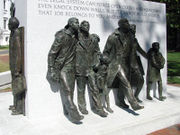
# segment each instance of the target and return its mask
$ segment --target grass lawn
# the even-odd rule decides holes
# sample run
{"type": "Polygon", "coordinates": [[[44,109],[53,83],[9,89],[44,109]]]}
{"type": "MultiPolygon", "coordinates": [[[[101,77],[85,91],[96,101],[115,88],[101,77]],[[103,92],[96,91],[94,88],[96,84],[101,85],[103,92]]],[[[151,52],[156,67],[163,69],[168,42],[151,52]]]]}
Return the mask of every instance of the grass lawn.
{"type": "Polygon", "coordinates": [[[4,62],[0,60],[0,72],[4,72],[9,70],[9,63],[4,62]]]}
{"type": "Polygon", "coordinates": [[[9,49],[9,45],[1,46],[0,44],[0,50],[2,50],[9,49]]]}
{"type": "Polygon", "coordinates": [[[168,83],[176,83],[180,84],[180,52],[168,52],[168,58],[167,56],[168,61],[167,59],[168,63],[168,83]]]}

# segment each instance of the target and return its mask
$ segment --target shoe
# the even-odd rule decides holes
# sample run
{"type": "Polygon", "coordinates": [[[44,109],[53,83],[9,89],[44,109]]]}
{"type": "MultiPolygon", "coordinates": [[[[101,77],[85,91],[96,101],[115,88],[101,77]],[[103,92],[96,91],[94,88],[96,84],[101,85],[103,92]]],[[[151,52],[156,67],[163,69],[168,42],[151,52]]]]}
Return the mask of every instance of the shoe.
{"type": "Polygon", "coordinates": [[[142,99],[141,101],[137,96],[136,98],[137,102],[142,103],[142,99]]]}
{"type": "Polygon", "coordinates": [[[84,116],[80,115],[76,108],[72,108],[74,109],[69,109],[68,113],[68,117],[70,121],[74,123],[79,123],[83,118],[84,120],[84,116]]]}
{"type": "Polygon", "coordinates": [[[16,110],[12,110],[11,116],[12,115],[19,115],[23,114],[23,113],[16,110]]]}
{"type": "Polygon", "coordinates": [[[107,113],[103,110],[93,110],[94,113],[102,117],[107,117],[108,113],[107,113]]]}
{"type": "Polygon", "coordinates": [[[15,110],[15,106],[14,105],[10,105],[9,108],[9,110],[15,110]]]}
{"type": "Polygon", "coordinates": [[[113,113],[113,111],[110,107],[106,107],[106,109],[109,113],[113,113]]]}
{"type": "Polygon", "coordinates": [[[79,111],[83,114],[87,115],[88,113],[89,112],[85,109],[79,109],[79,111]]]}
{"type": "Polygon", "coordinates": [[[148,100],[153,100],[151,96],[149,94],[147,97],[148,100]]]}
{"type": "Polygon", "coordinates": [[[130,106],[125,103],[126,102],[122,103],[124,102],[120,102],[116,105],[122,108],[128,109],[129,107],[130,106]]]}
{"type": "Polygon", "coordinates": [[[137,110],[143,109],[144,107],[145,106],[141,106],[138,104],[132,103],[134,104],[131,104],[132,109],[136,111],[137,110]]]}
{"type": "Polygon", "coordinates": [[[163,101],[167,98],[164,96],[160,96],[159,99],[161,101],[163,101]]]}

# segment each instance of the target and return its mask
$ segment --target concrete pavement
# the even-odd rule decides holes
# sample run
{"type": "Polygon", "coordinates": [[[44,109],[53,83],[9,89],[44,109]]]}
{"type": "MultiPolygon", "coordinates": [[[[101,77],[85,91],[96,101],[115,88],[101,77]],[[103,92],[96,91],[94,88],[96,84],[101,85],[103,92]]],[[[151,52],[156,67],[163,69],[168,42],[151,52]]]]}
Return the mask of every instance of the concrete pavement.
{"type": "MultiPolygon", "coordinates": [[[[0,135],[145,135],[149,133],[180,123],[180,87],[168,86],[167,89],[168,89],[167,94],[167,99],[163,102],[159,101],[155,97],[153,101],[144,100],[142,104],[146,107],[144,109],[134,112],[130,110],[124,110],[112,104],[112,108],[115,113],[109,114],[107,118],[102,118],[89,111],[89,115],[85,115],[85,118],[81,121],[84,123],[76,125],[70,122],[64,117],[60,117],[60,114],[58,119],[47,119],[45,118],[36,120],[36,119],[32,120],[26,116],[18,115],[20,116],[12,116],[8,108],[12,103],[12,93],[10,92],[0,93],[0,135]]],[[[43,97],[42,94],[39,99],[40,101],[43,97]]],[[[167,134],[160,134],[163,135],[169,135],[167,134]]]]}

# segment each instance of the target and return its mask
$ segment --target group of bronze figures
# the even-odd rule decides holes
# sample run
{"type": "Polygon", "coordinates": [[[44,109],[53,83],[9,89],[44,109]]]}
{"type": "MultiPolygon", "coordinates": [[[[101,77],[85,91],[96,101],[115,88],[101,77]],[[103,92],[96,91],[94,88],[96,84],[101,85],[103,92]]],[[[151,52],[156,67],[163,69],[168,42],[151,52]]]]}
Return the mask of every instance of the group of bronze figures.
{"type": "Polygon", "coordinates": [[[141,54],[144,58],[148,59],[147,86],[147,99],[151,100],[150,91],[152,83],[158,82],[159,100],[163,101],[165,98],[162,94],[162,83],[160,71],[164,66],[165,60],[159,50],[159,43],[157,42],[152,43],[152,46],[147,53],[141,48],[136,37],[136,25],[132,24],[129,24],[128,20],[124,18],[118,21],[118,27],[108,38],[103,53],[100,52],[99,45],[100,39],[98,35],[89,33],[90,25],[88,21],[82,21],[79,27],[79,20],[73,17],[68,19],[68,24],[61,30],[56,33],[54,42],[52,45],[48,55],[48,72],[47,77],[54,81],[59,83],[62,96],[64,113],[71,122],[80,122],[84,117],[79,113],[77,108],[73,101],[75,80],[77,83],[77,98],[79,111],[83,114],[88,114],[88,111],[86,107],[85,90],[86,84],[88,85],[91,102],[91,107],[93,112],[103,117],[107,117],[108,113],[104,111],[104,107],[108,112],[112,113],[114,111],[110,108],[109,95],[109,90],[112,88],[117,88],[117,105],[123,108],[130,108],[125,102],[125,96],[133,109],[134,110],[138,110],[144,108],[144,107],[138,104],[142,102],[138,97],[144,83],[144,77],[143,79],[144,71],[140,58],[137,53],[141,54]],[[105,99],[105,103],[102,102],[102,95],[105,99]],[[132,88],[136,88],[134,93],[132,88]]]}

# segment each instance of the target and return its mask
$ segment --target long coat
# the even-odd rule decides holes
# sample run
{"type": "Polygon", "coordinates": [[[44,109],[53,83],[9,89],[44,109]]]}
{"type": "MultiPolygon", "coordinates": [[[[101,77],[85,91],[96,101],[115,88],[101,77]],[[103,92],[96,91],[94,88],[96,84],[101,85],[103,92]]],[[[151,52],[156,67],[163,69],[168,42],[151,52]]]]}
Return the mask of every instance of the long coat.
{"type": "MultiPolygon", "coordinates": [[[[130,46],[128,45],[131,45],[131,40],[129,40],[125,39],[121,32],[117,29],[116,28],[115,32],[114,32],[108,37],[103,53],[105,55],[109,58],[110,62],[108,70],[107,83],[108,87],[113,88],[117,87],[113,85],[113,83],[117,74],[117,73],[120,69],[127,78],[127,76],[126,71],[124,71],[129,69],[125,68],[127,69],[124,68],[128,66],[127,65],[126,62],[128,61],[124,61],[125,59],[125,58],[129,57],[130,51],[130,46]],[[125,64],[126,66],[124,66],[125,64]]],[[[131,37],[129,34],[129,38],[131,37]]]]}
{"type": "Polygon", "coordinates": [[[77,38],[65,29],[58,31],[55,35],[55,39],[53,45],[52,45],[48,55],[48,66],[53,68],[57,69],[57,74],[59,74],[59,70],[60,72],[63,67],[69,68],[73,68],[75,71],[75,52],[77,41],[78,41],[77,38]]]}
{"type": "Polygon", "coordinates": [[[160,52],[156,52],[151,48],[148,52],[148,63],[147,78],[147,82],[152,82],[161,81],[161,77],[160,70],[163,68],[165,63],[165,59],[164,58],[160,52]]]}
{"type": "Polygon", "coordinates": [[[93,66],[97,64],[99,60],[100,51],[98,42],[94,41],[93,40],[91,35],[89,35],[87,39],[84,39],[84,38],[80,32],[79,36],[79,40],[76,47],[76,75],[81,76],[88,76],[89,72],[91,71],[93,66]]]}

